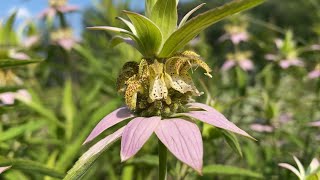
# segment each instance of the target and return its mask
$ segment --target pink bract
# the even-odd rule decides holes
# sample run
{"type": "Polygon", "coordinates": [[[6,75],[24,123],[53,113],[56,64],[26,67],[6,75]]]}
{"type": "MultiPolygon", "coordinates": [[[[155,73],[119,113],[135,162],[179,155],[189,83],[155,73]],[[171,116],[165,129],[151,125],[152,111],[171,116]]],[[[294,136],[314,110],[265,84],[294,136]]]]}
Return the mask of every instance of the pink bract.
{"type": "Polygon", "coordinates": [[[308,78],[311,79],[315,79],[320,77],[320,70],[318,69],[316,69],[312,71],[308,74],[308,78]]]}
{"type": "MultiPolygon", "coordinates": [[[[199,103],[190,103],[188,108],[199,108],[204,110],[202,111],[189,111],[191,112],[177,114],[177,117],[163,119],[159,116],[149,117],[136,117],[131,120],[123,129],[121,141],[121,160],[125,161],[135,155],[143,146],[151,136],[154,132],[162,143],[167,147],[169,151],[181,161],[194,169],[201,174],[203,161],[203,144],[200,130],[194,122],[189,117],[191,117],[220,128],[248,137],[252,138],[251,136],[231,122],[227,120],[224,116],[213,108],[207,105],[199,103]]],[[[108,128],[116,124],[134,116],[127,107],[123,107],[114,111],[101,120],[93,130],[85,141],[84,144],[92,140],[108,128]]],[[[98,147],[96,151],[102,151],[98,147]]],[[[114,135],[112,134],[107,137],[114,135]]]]}

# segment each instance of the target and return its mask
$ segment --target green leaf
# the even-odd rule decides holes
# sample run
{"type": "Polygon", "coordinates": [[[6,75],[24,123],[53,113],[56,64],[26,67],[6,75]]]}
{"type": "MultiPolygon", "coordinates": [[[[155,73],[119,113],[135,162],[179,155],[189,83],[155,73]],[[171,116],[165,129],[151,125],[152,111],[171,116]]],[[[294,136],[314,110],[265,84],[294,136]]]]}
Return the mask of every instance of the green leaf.
{"type": "Polygon", "coordinates": [[[120,17],[118,17],[116,18],[120,20],[125,24],[126,24],[134,35],[138,35],[137,34],[136,30],[133,24],[129,21],[120,17]]]}
{"type": "Polygon", "coordinates": [[[157,1],[158,0],[145,0],[145,12],[147,17],[150,17],[151,15],[152,10],[157,1]]]}
{"type": "Polygon", "coordinates": [[[39,122],[31,121],[32,122],[25,123],[25,124],[14,127],[11,128],[3,132],[1,132],[0,141],[6,141],[17,137],[22,135],[26,132],[28,131],[31,132],[36,130],[42,127],[43,127],[44,123],[43,122],[39,122]]]}
{"type": "Polygon", "coordinates": [[[160,30],[154,23],[144,16],[141,15],[133,12],[125,11],[124,11],[131,21],[135,27],[137,32],[137,35],[139,39],[141,44],[138,44],[143,53],[144,57],[151,57],[155,56],[158,52],[160,48],[162,41],[162,34],[160,30]]]}
{"type": "Polygon", "coordinates": [[[158,57],[168,57],[172,55],[181,49],[194,38],[202,31],[210,26],[215,23],[229,16],[242,11],[253,7],[263,2],[265,0],[235,0],[223,6],[210,10],[195,17],[190,20],[184,25],[173,33],[165,42],[161,51],[158,57]]]}
{"type": "Polygon", "coordinates": [[[0,44],[9,45],[16,45],[17,43],[17,37],[14,31],[13,30],[14,20],[15,22],[17,12],[13,12],[15,13],[12,13],[6,22],[3,27],[0,27],[0,44]]]}
{"type": "Polygon", "coordinates": [[[199,5],[187,13],[180,22],[179,26],[177,27],[179,28],[183,26],[187,21],[192,14],[199,9],[204,5],[207,3],[203,3],[199,5]]]}
{"type": "MultiPolygon", "coordinates": [[[[138,38],[141,38],[137,36],[131,32],[124,29],[115,27],[107,26],[96,26],[94,27],[87,27],[88,29],[93,30],[101,30],[114,32],[124,34],[122,35],[126,35],[128,36],[135,41],[138,46],[135,47],[141,54],[145,54],[145,48],[142,48],[145,46],[141,43],[143,42],[138,38]]],[[[139,35],[138,32],[137,34],[139,35]]]]}
{"type": "Polygon", "coordinates": [[[110,47],[114,47],[122,43],[125,43],[135,48],[137,48],[137,46],[135,42],[130,38],[127,38],[119,36],[114,36],[116,37],[113,37],[110,43],[110,47]]]}
{"type": "Polygon", "coordinates": [[[243,156],[242,152],[241,147],[237,138],[234,134],[228,131],[222,130],[221,130],[224,137],[230,147],[242,157],[243,156]]]}
{"type": "Polygon", "coordinates": [[[0,68],[3,68],[12,67],[26,65],[32,63],[37,63],[42,61],[42,59],[37,59],[27,60],[23,60],[7,59],[0,59],[0,68]]]}
{"type": "Polygon", "coordinates": [[[263,177],[263,175],[259,173],[254,172],[250,170],[245,169],[232,166],[226,165],[208,165],[203,168],[203,174],[206,175],[225,175],[242,176],[255,178],[259,178],[262,179],[263,177]]]}
{"type": "Polygon", "coordinates": [[[161,31],[163,36],[163,40],[165,40],[176,30],[177,26],[178,15],[177,12],[177,7],[176,0],[158,0],[154,6],[152,10],[150,19],[158,26],[161,31]]]}
{"type": "Polygon", "coordinates": [[[58,178],[60,179],[64,176],[63,173],[60,172],[53,169],[49,168],[46,166],[34,161],[21,159],[10,159],[0,158],[0,166],[12,166],[11,169],[15,169],[23,171],[30,173],[35,172],[33,173],[38,173],[40,174],[58,178]]]}
{"type": "Polygon", "coordinates": [[[75,110],[76,108],[74,104],[72,94],[73,96],[72,89],[72,83],[70,79],[66,81],[64,89],[62,107],[62,111],[66,121],[65,129],[66,135],[67,140],[70,140],[72,136],[73,132],[73,123],[75,114],[75,110]]]}
{"type": "Polygon", "coordinates": [[[81,178],[87,171],[92,165],[97,158],[106,150],[116,141],[120,138],[124,127],[112,134],[101,140],[93,146],[85,153],[83,154],[75,164],[68,172],[64,179],[65,180],[77,180],[81,178]]]}

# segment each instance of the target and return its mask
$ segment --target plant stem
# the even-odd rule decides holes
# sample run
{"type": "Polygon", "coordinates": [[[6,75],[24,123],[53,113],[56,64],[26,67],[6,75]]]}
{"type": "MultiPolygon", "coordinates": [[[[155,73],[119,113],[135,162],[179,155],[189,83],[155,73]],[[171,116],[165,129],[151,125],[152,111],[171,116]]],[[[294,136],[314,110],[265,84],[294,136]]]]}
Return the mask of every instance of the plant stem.
{"type": "Polygon", "coordinates": [[[167,178],[167,149],[163,143],[159,140],[158,141],[158,146],[159,162],[159,180],[166,180],[167,178]]]}

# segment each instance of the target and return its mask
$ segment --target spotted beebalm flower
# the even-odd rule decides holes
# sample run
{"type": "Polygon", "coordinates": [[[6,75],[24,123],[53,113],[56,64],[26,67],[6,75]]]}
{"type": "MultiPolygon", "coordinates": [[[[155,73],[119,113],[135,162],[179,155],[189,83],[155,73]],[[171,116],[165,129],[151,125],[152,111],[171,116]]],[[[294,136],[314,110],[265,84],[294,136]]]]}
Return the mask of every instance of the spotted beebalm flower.
{"type": "Polygon", "coordinates": [[[293,166],[287,163],[280,163],[278,164],[279,166],[287,169],[294,173],[299,179],[300,180],[315,179],[319,179],[320,175],[320,165],[319,160],[315,158],[313,159],[312,160],[308,168],[306,169],[304,168],[302,164],[297,157],[293,156],[294,160],[298,167],[298,169],[297,169],[293,166]]]}
{"type": "Polygon", "coordinates": [[[67,5],[67,0],[48,0],[49,7],[42,11],[39,15],[40,18],[42,18],[46,17],[50,19],[52,19],[58,12],[62,13],[66,13],[73,12],[79,10],[79,7],[77,6],[71,5],[67,5]]]}
{"type": "Polygon", "coordinates": [[[72,29],[70,28],[62,28],[60,29],[59,29],[50,33],[50,37],[52,42],[60,46],[64,49],[67,50],[71,50],[72,48],[77,42],[76,38],[74,38],[72,29]]]}
{"type": "Polygon", "coordinates": [[[320,77],[320,64],[318,64],[315,68],[315,69],[308,73],[308,78],[311,79],[316,79],[320,77]]]}
{"type": "MultiPolygon", "coordinates": [[[[114,46],[120,43],[126,43],[135,48],[142,54],[143,58],[138,62],[127,62],[123,67],[117,80],[118,91],[124,95],[126,106],[115,110],[100,121],[87,138],[84,143],[91,141],[104,131],[112,126],[126,120],[130,121],[126,125],[97,143],[82,156],[73,168],[69,171],[68,176],[79,176],[72,173],[80,173],[78,168],[84,170],[83,165],[87,166],[86,160],[102,151],[117,139],[121,138],[121,160],[125,161],[135,155],[142,147],[154,132],[166,148],[180,160],[201,173],[203,161],[203,147],[201,133],[194,120],[199,120],[217,127],[248,137],[253,138],[228,120],[220,113],[210,106],[199,103],[192,103],[191,97],[203,94],[198,90],[193,82],[190,74],[198,67],[204,69],[206,75],[210,77],[211,69],[202,59],[199,55],[191,51],[181,51],[187,44],[206,28],[227,16],[259,4],[263,0],[236,0],[222,7],[208,11],[189,20],[188,19],[193,12],[200,8],[203,4],[190,11],[177,26],[178,15],[177,10],[178,0],[146,0],[146,16],[141,15],[134,12],[122,11],[128,16],[129,20],[119,17],[117,18],[129,27],[130,31],[121,28],[106,26],[90,27],[91,30],[104,30],[118,33],[122,36],[115,36],[110,44],[114,46]]],[[[159,178],[162,170],[167,168],[159,168],[159,178]]],[[[163,162],[163,157],[159,158],[159,162],[163,162]]],[[[163,147],[160,142],[158,147],[163,147]]]]}
{"type": "Polygon", "coordinates": [[[231,40],[232,43],[236,45],[242,42],[248,41],[249,37],[249,35],[247,31],[247,24],[245,23],[241,24],[228,24],[224,26],[226,33],[219,38],[219,41],[231,40]]]}
{"type": "Polygon", "coordinates": [[[253,54],[249,51],[245,51],[243,52],[238,52],[233,54],[229,54],[228,53],[226,62],[222,65],[221,70],[226,71],[237,65],[242,69],[245,71],[248,71],[253,70],[254,66],[251,59],[250,58],[252,55],[253,54]]]}
{"type": "Polygon", "coordinates": [[[11,168],[11,166],[8,166],[4,167],[0,167],[0,174],[2,174],[2,173],[10,168],[11,168]]]}
{"type": "Polygon", "coordinates": [[[296,47],[296,43],[293,38],[293,35],[291,31],[287,31],[286,36],[285,34],[285,39],[275,39],[275,44],[277,48],[277,53],[275,54],[266,54],[265,57],[266,60],[277,62],[282,69],[286,69],[292,66],[297,66],[299,67],[304,66],[304,62],[302,60],[299,56],[299,53],[296,47]]]}

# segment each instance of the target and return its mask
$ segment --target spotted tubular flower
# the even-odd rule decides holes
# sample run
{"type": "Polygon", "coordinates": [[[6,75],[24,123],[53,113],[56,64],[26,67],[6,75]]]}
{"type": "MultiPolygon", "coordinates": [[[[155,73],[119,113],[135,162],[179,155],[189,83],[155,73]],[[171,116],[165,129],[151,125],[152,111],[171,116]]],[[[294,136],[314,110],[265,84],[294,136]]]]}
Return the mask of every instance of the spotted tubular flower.
{"type": "Polygon", "coordinates": [[[159,179],[166,179],[166,169],[164,164],[166,157],[161,151],[168,149],[171,153],[184,163],[188,165],[201,174],[203,162],[203,144],[200,130],[196,124],[196,120],[251,138],[251,136],[226,119],[223,115],[210,106],[199,103],[192,103],[191,97],[203,94],[195,86],[190,75],[198,66],[204,69],[206,76],[211,77],[211,69],[196,52],[180,50],[206,28],[227,16],[252,7],[264,1],[262,0],[236,0],[226,5],[206,12],[188,20],[191,14],[202,6],[203,4],[190,11],[177,26],[177,8],[178,0],[146,0],[146,16],[127,11],[122,11],[128,16],[129,20],[118,17],[130,30],[107,26],[90,27],[91,30],[106,30],[120,34],[120,36],[115,36],[111,42],[112,46],[122,43],[126,43],[137,49],[144,57],[138,62],[127,62],[121,70],[117,82],[117,90],[124,95],[126,106],[119,108],[102,119],[96,126],[87,138],[83,144],[90,142],[107,129],[126,120],[130,121],[126,125],[99,142],[80,158],[74,167],[69,172],[65,179],[78,176],[73,173],[85,173],[77,170],[78,168],[84,166],[88,167],[88,159],[104,150],[110,144],[121,137],[121,160],[125,161],[135,155],[143,146],[154,132],[159,140],[159,179]]]}

